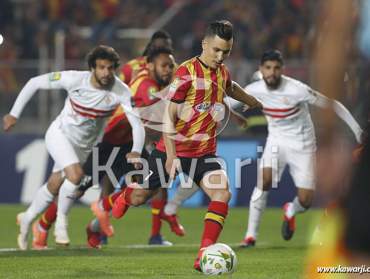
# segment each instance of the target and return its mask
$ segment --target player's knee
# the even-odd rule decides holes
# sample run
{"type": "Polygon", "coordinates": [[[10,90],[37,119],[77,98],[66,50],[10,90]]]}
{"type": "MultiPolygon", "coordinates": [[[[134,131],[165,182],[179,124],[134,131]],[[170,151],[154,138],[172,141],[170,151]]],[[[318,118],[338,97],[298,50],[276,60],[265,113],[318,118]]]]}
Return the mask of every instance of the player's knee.
{"type": "Polygon", "coordinates": [[[143,204],[147,201],[147,197],[143,193],[134,191],[131,195],[130,202],[132,206],[139,206],[143,204]]]}
{"type": "Polygon", "coordinates": [[[210,195],[210,199],[213,200],[221,201],[227,203],[229,202],[232,196],[231,192],[227,189],[220,189],[216,191],[215,191],[210,195]]]}
{"type": "Polygon", "coordinates": [[[271,180],[266,180],[266,181],[264,180],[262,184],[262,187],[263,191],[269,191],[271,188],[271,180]]]}
{"type": "Polygon", "coordinates": [[[66,178],[71,182],[76,185],[79,185],[84,175],[82,168],[73,168],[75,169],[71,170],[67,173],[66,174],[66,178]]]}
{"type": "Polygon", "coordinates": [[[49,178],[47,183],[47,187],[50,193],[54,195],[57,195],[60,187],[62,185],[63,179],[60,174],[61,173],[53,173],[49,178]]]}
{"type": "Polygon", "coordinates": [[[313,199],[313,196],[309,195],[305,195],[303,196],[299,196],[298,198],[299,202],[303,207],[307,209],[311,207],[313,199]]]}

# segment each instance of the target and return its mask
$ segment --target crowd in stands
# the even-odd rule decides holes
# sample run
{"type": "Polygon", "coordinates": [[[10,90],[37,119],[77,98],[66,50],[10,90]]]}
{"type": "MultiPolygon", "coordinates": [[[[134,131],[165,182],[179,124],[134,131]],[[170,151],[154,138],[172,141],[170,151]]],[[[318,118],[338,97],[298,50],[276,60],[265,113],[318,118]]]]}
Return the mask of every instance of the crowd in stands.
{"type": "MultiPolygon", "coordinates": [[[[55,35],[58,30],[65,31],[65,58],[70,61],[82,61],[90,47],[100,43],[109,44],[116,48],[120,54],[123,63],[141,53],[147,41],[143,39],[118,39],[117,30],[132,28],[148,28],[170,7],[178,2],[184,1],[184,7],[162,28],[168,31],[173,38],[176,60],[180,62],[200,53],[202,36],[207,22],[217,19],[228,19],[233,23],[236,33],[234,48],[228,64],[235,80],[244,85],[256,68],[256,64],[262,51],[268,48],[278,48],[283,52],[286,60],[290,62],[288,72],[294,71],[295,77],[309,81],[309,69],[307,61],[311,55],[315,34],[315,23],[321,2],[317,0],[163,0],[147,0],[143,1],[131,0],[26,0],[0,0],[0,32],[6,40],[0,47],[0,95],[16,93],[24,80],[14,73],[14,65],[19,65],[18,61],[38,60],[43,53],[52,60],[55,56],[55,35]]],[[[68,63],[64,66],[68,68],[68,63]]]]}

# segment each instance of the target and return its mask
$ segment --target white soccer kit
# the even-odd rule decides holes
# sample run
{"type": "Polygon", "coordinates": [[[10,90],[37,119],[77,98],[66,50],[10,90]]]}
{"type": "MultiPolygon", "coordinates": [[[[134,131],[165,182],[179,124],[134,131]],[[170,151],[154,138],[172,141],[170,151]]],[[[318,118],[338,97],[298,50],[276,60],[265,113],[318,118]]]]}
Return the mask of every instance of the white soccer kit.
{"type": "Polygon", "coordinates": [[[297,187],[314,189],[315,183],[315,162],[316,140],[314,128],[309,111],[308,104],[314,104],[317,99],[317,94],[308,86],[296,80],[283,76],[282,75],[280,87],[274,90],[268,88],[263,79],[254,82],[245,87],[246,92],[253,96],[261,102],[263,106],[263,110],[268,122],[268,135],[261,162],[263,167],[272,167],[277,174],[279,181],[286,165],[290,166],[290,172],[297,187]]]}
{"type": "MultiPolygon", "coordinates": [[[[314,128],[311,118],[308,105],[311,104],[323,107],[328,105],[329,99],[317,92],[313,90],[307,85],[299,81],[283,75],[281,78],[281,85],[276,89],[268,88],[263,78],[244,87],[247,93],[253,96],[261,102],[263,106],[263,110],[268,122],[268,136],[262,158],[262,167],[272,167],[278,174],[279,180],[286,165],[290,166],[290,172],[297,187],[309,189],[314,189],[315,183],[315,162],[316,140],[314,128]]],[[[345,107],[338,102],[334,101],[334,108],[340,118],[341,118],[350,126],[358,141],[363,131],[345,107]]]]}
{"type": "Polygon", "coordinates": [[[91,83],[92,73],[88,71],[65,71],[46,74],[32,78],[25,86],[20,93],[10,113],[10,114],[18,119],[24,107],[29,100],[38,89],[65,89],[68,93],[63,110],[52,123],[48,129],[45,136],[46,146],[55,163],[53,172],[61,170],[70,165],[78,162],[82,164],[87,158],[93,146],[104,127],[108,118],[113,114],[116,108],[120,105],[122,106],[132,127],[133,139],[133,145],[132,150],[141,153],[144,144],[145,132],[142,124],[139,118],[134,115],[131,104],[131,91],[125,84],[116,77],[114,84],[111,90],[104,90],[93,87],[91,83]]]}

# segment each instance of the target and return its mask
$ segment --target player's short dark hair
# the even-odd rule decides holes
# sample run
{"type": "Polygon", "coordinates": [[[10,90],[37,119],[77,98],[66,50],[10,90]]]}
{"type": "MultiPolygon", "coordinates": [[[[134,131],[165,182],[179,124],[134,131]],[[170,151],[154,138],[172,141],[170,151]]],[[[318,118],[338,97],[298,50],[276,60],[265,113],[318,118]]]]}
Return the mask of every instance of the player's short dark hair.
{"type": "Polygon", "coordinates": [[[164,47],[160,47],[156,48],[150,49],[147,55],[147,62],[149,63],[153,62],[156,58],[157,57],[161,54],[166,54],[170,55],[173,54],[172,50],[170,48],[164,47]]]}
{"type": "Polygon", "coordinates": [[[89,69],[95,68],[96,66],[96,61],[97,59],[101,59],[108,60],[112,62],[115,69],[119,68],[120,62],[120,58],[118,54],[112,47],[104,45],[99,45],[91,50],[86,57],[89,69]]]}
{"type": "Polygon", "coordinates": [[[159,30],[155,32],[154,32],[151,37],[150,41],[153,41],[157,39],[171,39],[171,37],[167,31],[163,30],[159,30]]]}
{"type": "Polygon", "coordinates": [[[282,54],[279,50],[273,49],[272,50],[268,50],[263,53],[261,57],[260,63],[261,65],[265,63],[267,61],[278,61],[282,66],[284,63],[284,62],[282,54]]]}
{"type": "Polygon", "coordinates": [[[205,37],[213,37],[217,35],[219,37],[227,41],[231,40],[233,37],[233,26],[230,21],[224,20],[219,20],[209,24],[207,28],[205,33],[205,37]]]}
{"type": "MultiPolygon", "coordinates": [[[[154,41],[158,39],[167,40],[171,42],[171,40],[172,40],[170,35],[167,31],[163,30],[157,30],[157,31],[153,33],[148,44],[146,46],[143,52],[143,56],[147,56],[150,51],[153,47],[154,45],[154,41]]],[[[167,48],[171,48],[171,45],[168,45],[167,48]]]]}

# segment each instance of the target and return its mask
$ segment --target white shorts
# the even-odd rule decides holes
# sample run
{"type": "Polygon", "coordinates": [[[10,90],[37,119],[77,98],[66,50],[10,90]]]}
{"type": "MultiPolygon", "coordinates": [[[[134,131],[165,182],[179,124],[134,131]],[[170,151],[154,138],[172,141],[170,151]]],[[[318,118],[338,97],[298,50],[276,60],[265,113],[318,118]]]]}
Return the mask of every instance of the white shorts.
{"type": "Polygon", "coordinates": [[[278,175],[278,180],[280,181],[283,171],[288,164],[290,173],[296,186],[296,187],[306,189],[315,189],[316,179],[315,169],[316,161],[316,157],[315,152],[305,152],[293,149],[287,144],[274,140],[268,139],[266,143],[261,162],[260,167],[272,168],[274,173],[278,175]]]}
{"type": "Polygon", "coordinates": [[[83,149],[72,143],[67,137],[60,127],[60,123],[58,119],[55,119],[49,127],[45,135],[45,141],[46,147],[49,153],[54,160],[54,164],[52,172],[56,172],[61,171],[68,166],[77,163],[83,164],[87,159],[91,151],[89,150],[83,149]]]}

